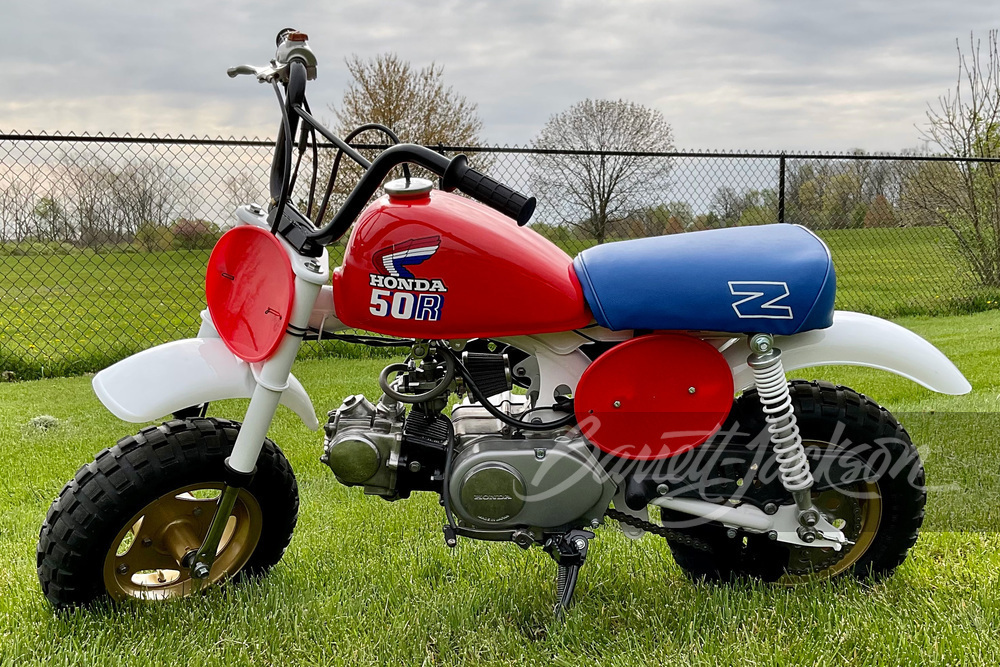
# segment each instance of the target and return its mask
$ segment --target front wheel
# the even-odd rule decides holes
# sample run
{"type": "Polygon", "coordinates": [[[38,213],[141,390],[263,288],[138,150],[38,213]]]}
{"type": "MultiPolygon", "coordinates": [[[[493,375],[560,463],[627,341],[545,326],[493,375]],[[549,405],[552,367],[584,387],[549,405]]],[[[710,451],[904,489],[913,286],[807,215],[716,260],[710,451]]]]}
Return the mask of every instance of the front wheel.
{"type": "MultiPolygon", "coordinates": [[[[213,517],[218,497],[224,487],[224,461],[231,453],[240,425],[226,420],[204,418],[172,421],[125,438],[81,468],[53,502],[41,529],[37,553],[37,571],[44,594],[55,607],[84,605],[106,595],[114,599],[158,600],[188,596],[198,590],[189,573],[190,555],[199,548],[213,517]]],[[[240,491],[206,584],[263,573],[282,557],[297,521],[298,493],[295,477],[286,458],[273,442],[266,439],[251,484],[240,491]]]]}

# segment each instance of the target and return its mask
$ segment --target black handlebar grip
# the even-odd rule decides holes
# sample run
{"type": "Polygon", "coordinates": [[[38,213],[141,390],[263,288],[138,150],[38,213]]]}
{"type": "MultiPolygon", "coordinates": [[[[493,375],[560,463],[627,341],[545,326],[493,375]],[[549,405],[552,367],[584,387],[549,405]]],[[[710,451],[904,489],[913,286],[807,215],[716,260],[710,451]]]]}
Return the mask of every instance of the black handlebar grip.
{"type": "Polygon", "coordinates": [[[530,219],[535,209],[536,201],[535,197],[527,197],[482,173],[468,166],[466,155],[459,155],[452,159],[441,180],[441,189],[448,191],[457,189],[484,204],[515,220],[519,226],[524,226],[530,219]]]}

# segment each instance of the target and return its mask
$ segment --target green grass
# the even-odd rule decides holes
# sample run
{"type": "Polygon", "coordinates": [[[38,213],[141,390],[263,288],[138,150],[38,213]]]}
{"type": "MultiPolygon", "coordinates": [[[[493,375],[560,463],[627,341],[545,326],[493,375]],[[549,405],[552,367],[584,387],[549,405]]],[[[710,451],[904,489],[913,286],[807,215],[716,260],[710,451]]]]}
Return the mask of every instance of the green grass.
{"type": "MultiPolygon", "coordinates": [[[[671,559],[665,543],[652,535],[633,543],[611,529],[600,529],[581,579],[579,601],[563,626],[551,620],[555,565],[537,549],[526,553],[508,544],[462,543],[452,552],[442,544],[442,510],[429,493],[393,505],[340,486],[318,460],[320,436],[305,429],[289,411],[281,409],[271,433],[295,466],[302,496],[300,524],[287,555],[270,576],[249,585],[212,591],[203,598],[156,606],[99,607],[56,616],[43,599],[34,576],[34,547],[39,526],[51,499],[80,464],[137,426],[119,422],[100,407],[85,376],[0,385],[0,660],[0,664],[198,665],[203,664],[538,664],[553,665],[768,664],[996,664],[1000,618],[1000,539],[995,532],[997,503],[996,425],[1000,400],[999,312],[963,317],[911,318],[900,321],[937,343],[969,377],[975,392],[967,397],[941,397],[894,376],[863,369],[820,369],[795,375],[839,380],[860,389],[902,416],[925,455],[929,484],[928,525],[910,558],[891,579],[870,587],[846,580],[791,589],[758,586],[707,587],[690,585],[671,559]],[[58,417],[61,425],[48,432],[34,431],[27,422],[42,413],[58,417]],[[956,532],[955,526],[971,527],[978,520],[983,531],[956,532]]],[[[359,390],[373,396],[379,360],[302,361],[295,370],[321,412],[359,390]]],[[[213,405],[213,414],[240,418],[243,402],[213,405]]]]}
{"type": "Polygon", "coordinates": [[[109,363],[154,344],[195,334],[200,323],[199,312],[204,306],[204,268],[210,251],[174,251],[158,253],[75,254],[47,256],[0,256],[0,325],[0,370],[11,370],[20,378],[58,376],[97,370],[109,363]]]}
{"type": "MultiPolygon", "coordinates": [[[[195,335],[201,323],[199,314],[204,307],[204,273],[210,250],[155,252],[151,253],[114,252],[41,256],[0,256],[0,371],[12,371],[16,379],[34,379],[94,372],[136,352],[161,343],[195,335]]],[[[371,356],[355,347],[325,342],[321,348],[314,344],[304,349],[303,356],[371,356]]]]}

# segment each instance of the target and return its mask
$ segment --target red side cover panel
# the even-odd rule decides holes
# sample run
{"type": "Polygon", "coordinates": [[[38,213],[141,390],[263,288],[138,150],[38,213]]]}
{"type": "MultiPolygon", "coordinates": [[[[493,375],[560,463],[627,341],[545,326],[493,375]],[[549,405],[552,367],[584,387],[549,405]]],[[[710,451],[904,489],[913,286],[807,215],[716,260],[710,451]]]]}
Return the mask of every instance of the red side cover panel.
{"type": "Polygon", "coordinates": [[[704,442],[720,428],[731,409],[734,394],[732,372],[724,357],[712,345],[696,338],[679,334],[655,334],[636,338],[614,347],[596,359],[583,373],[574,396],[575,413],[586,438],[602,450],[621,458],[644,460],[663,459],[686,451],[704,442]]]}
{"type": "Polygon", "coordinates": [[[569,256],[545,238],[479,203],[435,189],[419,199],[380,198],[360,217],[349,240],[344,265],[334,271],[334,292],[338,318],[350,327],[403,337],[448,339],[503,336],[562,331],[585,326],[592,320],[569,256]]]}
{"type": "Polygon", "coordinates": [[[294,294],[294,277],[290,261],[280,242],[266,230],[250,226],[239,226],[225,233],[212,251],[206,272],[206,299],[213,323],[226,346],[238,357],[249,362],[263,361],[272,355],[280,343],[290,318],[294,294]]]}

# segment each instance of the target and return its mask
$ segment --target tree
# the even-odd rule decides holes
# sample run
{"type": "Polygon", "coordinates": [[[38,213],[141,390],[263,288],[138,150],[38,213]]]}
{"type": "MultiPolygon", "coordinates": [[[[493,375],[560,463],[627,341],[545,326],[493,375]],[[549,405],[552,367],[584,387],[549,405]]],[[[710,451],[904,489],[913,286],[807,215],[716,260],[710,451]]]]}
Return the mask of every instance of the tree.
{"type": "Polygon", "coordinates": [[[135,241],[139,248],[148,252],[166,251],[172,248],[174,243],[174,234],[170,227],[158,225],[147,222],[140,225],[135,236],[135,241]]]}
{"type": "Polygon", "coordinates": [[[384,53],[368,59],[353,55],[345,61],[353,80],[348,85],[340,107],[331,107],[337,118],[339,133],[344,136],[365,123],[380,123],[395,131],[402,141],[427,145],[446,144],[456,146],[479,146],[482,123],[476,106],[443,82],[443,67],[433,63],[418,70],[394,53],[384,53]]]}
{"type": "Polygon", "coordinates": [[[667,203],[645,208],[631,212],[622,225],[616,225],[615,233],[633,237],[647,237],[684,232],[694,224],[694,214],[689,203],[682,201],[672,201],[667,203]]]}
{"type": "Polygon", "coordinates": [[[977,160],[1000,157],[1000,56],[998,52],[998,31],[990,30],[984,51],[980,40],[970,35],[970,48],[966,54],[956,42],[960,65],[955,89],[938,98],[936,106],[928,105],[926,127],[920,132],[923,139],[940,148],[945,155],[960,159],[939,168],[918,170],[908,188],[908,194],[914,206],[933,216],[953,233],[959,252],[982,283],[989,286],[1000,286],[1000,163],[977,160]]]}
{"type": "Polygon", "coordinates": [[[69,194],[72,201],[72,224],[75,230],[75,242],[83,247],[98,248],[109,242],[109,232],[114,209],[112,193],[115,176],[112,167],[95,155],[87,152],[65,154],[61,160],[67,176],[69,194]]]}
{"type": "Polygon", "coordinates": [[[716,191],[713,197],[711,205],[711,211],[717,215],[722,227],[734,226],[739,220],[746,205],[745,197],[729,186],[721,186],[716,191]]]}
{"type": "Polygon", "coordinates": [[[0,241],[13,241],[17,243],[28,240],[34,230],[34,211],[37,201],[36,193],[37,185],[37,178],[33,172],[25,172],[8,183],[0,192],[0,221],[2,221],[2,230],[0,230],[0,241]]]}
{"type": "Polygon", "coordinates": [[[112,235],[115,242],[129,241],[134,238],[140,227],[147,224],[163,227],[168,226],[177,211],[181,194],[184,190],[182,181],[169,164],[153,158],[129,164],[114,170],[113,193],[115,227],[112,235]]]}
{"type": "Polygon", "coordinates": [[[744,203],[737,225],[742,226],[748,226],[770,224],[777,222],[778,196],[776,191],[769,188],[759,190],[749,190],[744,195],[744,203]]]}
{"type": "MultiPolygon", "coordinates": [[[[444,67],[433,63],[418,70],[394,53],[385,53],[366,60],[355,54],[345,60],[352,79],[345,91],[340,107],[330,106],[336,117],[338,135],[345,137],[363,124],[379,123],[393,130],[401,141],[424,145],[481,146],[482,121],[478,114],[478,106],[446,85],[443,78],[444,67]]],[[[328,207],[322,222],[328,221],[360,178],[362,169],[348,158],[340,163],[338,179],[332,193],[332,206],[328,207]]],[[[320,190],[324,189],[333,165],[334,151],[323,151],[318,168],[320,190]]],[[[368,131],[355,137],[354,142],[386,143],[389,138],[380,132],[368,131]]],[[[490,164],[477,154],[475,163],[476,169],[487,170],[490,164]]],[[[421,169],[411,169],[415,175],[427,176],[421,169]]],[[[374,159],[373,151],[365,156],[374,159]]],[[[318,203],[312,214],[318,214],[318,203]]],[[[308,179],[308,173],[299,177],[308,179]]]]}
{"type": "Polygon", "coordinates": [[[170,229],[173,247],[177,249],[188,250],[212,248],[220,237],[220,231],[218,225],[202,219],[194,219],[180,218],[173,223],[170,229]]]}
{"type": "Polygon", "coordinates": [[[259,203],[264,196],[262,190],[262,180],[245,168],[241,168],[239,172],[227,176],[224,180],[225,189],[231,206],[235,209],[240,206],[251,203],[259,203]]]}
{"type": "Polygon", "coordinates": [[[53,241],[60,241],[66,236],[66,216],[63,208],[53,192],[40,198],[32,209],[36,222],[36,235],[38,240],[53,241]]]}
{"type": "Polygon", "coordinates": [[[672,130],[659,111],[629,101],[595,100],[586,99],[551,117],[533,142],[534,149],[587,151],[579,154],[532,154],[533,186],[537,194],[549,200],[563,221],[579,228],[600,244],[606,240],[612,223],[622,219],[630,212],[655,203],[648,200],[657,192],[662,193],[668,180],[672,165],[669,158],[648,156],[640,153],[665,152],[673,149],[672,130]]]}
{"type": "Polygon", "coordinates": [[[863,212],[860,221],[855,220],[855,209],[860,203],[858,193],[861,188],[856,171],[851,170],[843,170],[832,177],[825,185],[822,197],[822,210],[824,227],[836,229],[844,229],[859,226],[863,219],[863,212]]]}
{"type": "Polygon", "coordinates": [[[725,226],[719,215],[715,211],[710,211],[707,213],[698,215],[694,218],[691,229],[696,231],[721,228],[725,226]]]}
{"type": "Polygon", "coordinates": [[[893,210],[892,205],[884,195],[878,194],[867,210],[863,222],[863,226],[867,228],[892,227],[896,226],[895,216],[893,210]]]}

